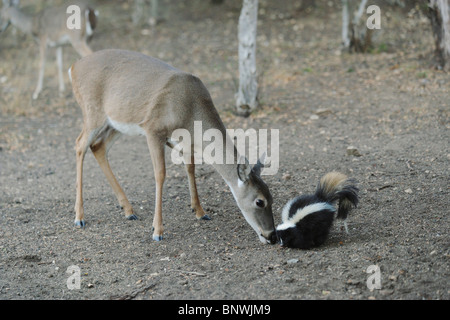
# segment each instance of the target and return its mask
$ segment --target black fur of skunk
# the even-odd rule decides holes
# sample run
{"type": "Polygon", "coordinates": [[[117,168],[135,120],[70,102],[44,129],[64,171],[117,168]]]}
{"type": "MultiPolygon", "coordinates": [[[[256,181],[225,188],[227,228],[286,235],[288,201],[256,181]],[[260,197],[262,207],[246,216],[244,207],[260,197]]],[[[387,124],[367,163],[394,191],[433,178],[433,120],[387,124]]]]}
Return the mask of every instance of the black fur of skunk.
{"type": "Polygon", "coordinates": [[[355,181],[347,178],[347,176],[338,172],[331,172],[322,177],[317,187],[315,194],[299,196],[289,201],[285,206],[282,212],[282,223],[277,226],[276,233],[281,246],[295,248],[307,249],[318,246],[324,243],[327,238],[335,217],[344,220],[344,225],[348,233],[345,221],[351,208],[357,206],[358,202],[358,189],[355,185],[355,181]]]}

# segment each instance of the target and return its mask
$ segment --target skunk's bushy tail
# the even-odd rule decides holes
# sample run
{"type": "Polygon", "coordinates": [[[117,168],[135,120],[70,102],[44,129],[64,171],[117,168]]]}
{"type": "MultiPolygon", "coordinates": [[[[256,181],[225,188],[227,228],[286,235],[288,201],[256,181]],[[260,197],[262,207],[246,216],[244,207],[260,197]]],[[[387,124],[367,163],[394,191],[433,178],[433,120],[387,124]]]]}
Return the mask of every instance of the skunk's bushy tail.
{"type": "Polygon", "coordinates": [[[317,187],[315,195],[323,201],[335,204],[338,200],[338,205],[337,218],[346,219],[349,212],[352,206],[356,207],[358,203],[358,189],[355,184],[356,183],[353,179],[349,179],[346,175],[338,172],[331,172],[322,177],[317,187]]]}

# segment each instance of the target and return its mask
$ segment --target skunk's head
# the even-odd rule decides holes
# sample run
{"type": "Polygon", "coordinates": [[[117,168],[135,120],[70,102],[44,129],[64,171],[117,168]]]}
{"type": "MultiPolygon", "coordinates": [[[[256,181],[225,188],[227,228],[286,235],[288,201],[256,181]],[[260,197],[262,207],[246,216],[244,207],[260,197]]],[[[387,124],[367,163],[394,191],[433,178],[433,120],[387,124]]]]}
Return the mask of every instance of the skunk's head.
{"type": "Polygon", "coordinates": [[[303,247],[304,243],[302,235],[298,229],[297,225],[288,222],[279,225],[276,229],[276,233],[280,246],[285,247],[295,248],[299,248],[303,247]]]}

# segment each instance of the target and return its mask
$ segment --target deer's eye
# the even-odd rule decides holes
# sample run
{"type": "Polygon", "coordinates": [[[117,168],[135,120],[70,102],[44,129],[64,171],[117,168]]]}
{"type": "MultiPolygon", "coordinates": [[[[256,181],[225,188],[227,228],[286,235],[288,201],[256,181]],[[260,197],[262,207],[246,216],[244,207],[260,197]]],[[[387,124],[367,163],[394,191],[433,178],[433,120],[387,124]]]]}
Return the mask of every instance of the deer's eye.
{"type": "Polygon", "coordinates": [[[263,200],[259,199],[257,199],[256,202],[255,202],[258,207],[263,208],[265,207],[265,204],[263,200]]]}

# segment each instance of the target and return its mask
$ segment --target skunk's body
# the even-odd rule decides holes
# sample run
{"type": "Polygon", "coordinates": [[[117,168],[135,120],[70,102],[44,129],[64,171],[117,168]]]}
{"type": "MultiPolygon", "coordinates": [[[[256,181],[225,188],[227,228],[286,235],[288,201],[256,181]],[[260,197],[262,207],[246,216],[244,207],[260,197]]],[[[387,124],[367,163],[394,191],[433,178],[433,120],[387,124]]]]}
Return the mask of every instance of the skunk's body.
{"type": "Polygon", "coordinates": [[[336,172],[331,172],[322,177],[317,187],[315,194],[311,195],[303,195],[290,200],[285,206],[282,212],[282,224],[277,226],[276,232],[281,245],[287,247],[306,249],[323,244],[327,238],[335,217],[345,220],[351,208],[358,204],[358,188],[354,185],[354,181],[347,178],[344,174],[336,172]],[[334,205],[338,203],[337,209],[334,205]]]}

